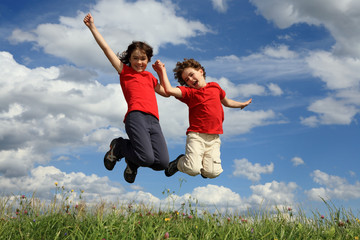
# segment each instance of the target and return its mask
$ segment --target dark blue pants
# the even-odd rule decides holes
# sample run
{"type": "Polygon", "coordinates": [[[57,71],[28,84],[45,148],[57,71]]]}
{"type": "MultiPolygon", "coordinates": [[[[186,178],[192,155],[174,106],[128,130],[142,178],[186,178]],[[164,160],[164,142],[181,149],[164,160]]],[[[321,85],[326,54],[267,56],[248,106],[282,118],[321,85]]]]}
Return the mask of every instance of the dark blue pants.
{"type": "Polygon", "coordinates": [[[169,161],[169,156],[166,142],[164,137],[158,120],[155,116],[139,111],[132,111],[127,115],[125,123],[125,129],[129,138],[122,141],[119,147],[120,152],[126,159],[131,167],[148,167],[158,171],[163,170],[168,167],[169,161]]]}

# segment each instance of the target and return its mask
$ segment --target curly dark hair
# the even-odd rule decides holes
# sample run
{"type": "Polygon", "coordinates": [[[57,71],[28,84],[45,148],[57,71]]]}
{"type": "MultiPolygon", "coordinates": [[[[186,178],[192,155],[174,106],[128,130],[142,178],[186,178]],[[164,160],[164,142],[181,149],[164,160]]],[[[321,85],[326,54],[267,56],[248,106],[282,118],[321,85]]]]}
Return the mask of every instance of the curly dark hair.
{"type": "Polygon", "coordinates": [[[197,61],[193,59],[187,59],[185,57],[183,62],[178,62],[177,61],[176,66],[173,70],[174,74],[174,78],[178,80],[179,84],[185,86],[183,85],[188,86],[184,80],[182,79],[182,75],[183,71],[187,68],[193,68],[197,70],[198,70],[202,69],[204,78],[206,77],[206,75],[205,68],[197,61]]]}
{"type": "Polygon", "coordinates": [[[148,62],[150,62],[153,55],[153,49],[151,46],[144,42],[138,41],[132,41],[132,43],[128,46],[127,50],[121,53],[122,54],[118,53],[117,55],[121,62],[130,66],[130,57],[134,50],[138,49],[144,51],[147,56],[148,60],[148,62]]]}

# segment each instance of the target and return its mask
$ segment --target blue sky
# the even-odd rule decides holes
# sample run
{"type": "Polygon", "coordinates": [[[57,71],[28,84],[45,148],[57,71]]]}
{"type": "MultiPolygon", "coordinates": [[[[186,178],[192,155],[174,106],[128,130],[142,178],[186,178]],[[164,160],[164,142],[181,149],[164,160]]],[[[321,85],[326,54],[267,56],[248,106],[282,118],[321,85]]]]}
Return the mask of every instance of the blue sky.
{"type": "MultiPolygon", "coordinates": [[[[73,198],[77,199],[79,189],[84,190],[83,196],[89,201],[133,201],[164,205],[170,200],[162,192],[168,188],[173,194],[171,200],[178,204],[188,201],[190,195],[206,207],[221,210],[241,211],[250,208],[281,206],[324,211],[323,198],[341,207],[357,210],[360,198],[359,164],[360,58],[359,2],[355,0],[342,1],[330,0],[325,1],[261,0],[141,1],[109,0],[91,1],[7,1],[0,2],[0,127],[0,187],[5,195],[36,192],[37,197],[47,199],[56,182],[68,189],[74,189],[73,198]],[[119,84],[118,76],[96,44],[91,34],[82,21],[87,12],[92,13],[99,30],[115,52],[122,52],[132,40],[143,40],[153,46],[155,53],[152,62],[160,58],[166,65],[172,84],[176,85],[172,71],[176,62],[186,58],[195,58],[206,68],[207,81],[217,81],[231,98],[242,102],[253,97],[253,103],[243,110],[224,108],[225,118],[221,152],[224,172],[216,179],[205,179],[179,173],[168,179],[163,173],[141,168],[134,184],[127,184],[123,179],[124,161],[119,162],[111,173],[103,167],[103,157],[112,138],[126,136],[122,119],[127,109],[119,84]]],[[[158,97],[161,124],[168,144],[170,159],[174,159],[184,151],[188,118],[186,105],[175,99],[158,97]]],[[[147,69],[155,74],[149,64],[147,69]]]]}

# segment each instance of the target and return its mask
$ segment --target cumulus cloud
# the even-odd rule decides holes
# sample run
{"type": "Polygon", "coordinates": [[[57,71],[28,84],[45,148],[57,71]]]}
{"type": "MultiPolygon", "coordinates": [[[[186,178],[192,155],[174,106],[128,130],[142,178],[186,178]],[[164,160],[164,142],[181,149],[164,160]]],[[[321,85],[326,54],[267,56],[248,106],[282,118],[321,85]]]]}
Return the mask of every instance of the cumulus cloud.
{"type": "Polygon", "coordinates": [[[359,113],[360,111],[358,107],[351,104],[346,103],[346,101],[342,100],[338,100],[331,97],[326,97],[328,98],[321,99],[314,102],[308,107],[308,110],[317,114],[316,116],[312,116],[305,118],[302,117],[301,120],[302,124],[312,127],[314,127],[320,124],[325,124],[327,125],[332,124],[349,125],[354,119],[355,115],[359,113]]]}
{"type": "Polygon", "coordinates": [[[250,187],[253,193],[248,200],[254,207],[255,205],[262,206],[269,206],[273,205],[278,206],[285,206],[288,204],[292,205],[295,201],[295,192],[298,187],[296,183],[290,182],[287,184],[283,182],[272,181],[263,185],[254,185],[250,187]]]}
{"type": "Polygon", "coordinates": [[[261,178],[261,174],[268,174],[273,172],[274,168],[274,164],[272,162],[268,165],[263,166],[258,163],[253,164],[246,159],[244,158],[242,159],[235,159],[234,162],[234,167],[233,176],[243,176],[252,181],[259,181],[261,178]]]}
{"type": "Polygon", "coordinates": [[[291,50],[285,45],[269,45],[259,50],[259,52],[254,52],[247,56],[239,57],[234,55],[224,56],[219,56],[213,61],[203,61],[202,65],[206,67],[207,75],[212,76],[218,72],[220,72],[226,76],[230,76],[236,79],[240,82],[245,80],[254,82],[262,82],[271,80],[282,81],[289,81],[294,79],[298,79],[304,76],[309,76],[311,72],[307,63],[304,58],[305,53],[297,53],[291,50]]]}
{"type": "Polygon", "coordinates": [[[336,41],[334,48],[334,52],[338,55],[356,57],[360,57],[360,44],[358,40],[360,36],[360,31],[358,27],[360,16],[357,14],[360,10],[360,5],[357,0],[341,1],[334,0],[318,1],[277,0],[271,0],[267,1],[259,0],[250,0],[257,8],[258,13],[268,20],[273,22],[280,28],[287,28],[294,24],[303,23],[314,25],[323,26],[328,29],[336,41]]]}
{"type": "Polygon", "coordinates": [[[278,114],[271,110],[263,111],[265,110],[253,111],[241,110],[237,109],[237,110],[225,108],[224,110],[225,114],[224,127],[224,138],[232,136],[250,132],[254,127],[260,126],[264,126],[272,124],[282,124],[286,121],[278,114]]]}
{"type": "MultiPolygon", "coordinates": [[[[335,0],[327,1],[313,1],[275,0],[266,1],[258,0],[250,0],[257,8],[257,12],[280,28],[287,28],[295,24],[303,23],[311,25],[316,25],[325,27],[335,39],[335,44],[331,52],[319,51],[310,51],[308,56],[304,58],[307,63],[312,75],[322,80],[325,84],[327,89],[331,91],[332,96],[324,99],[317,100],[308,107],[309,111],[314,112],[316,115],[300,118],[302,124],[313,127],[323,124],[340,124],[347,125],[354,121],[355,117],[360,111],[360,105],[357,98],[353,97],[360,94],[360,79],[358,74],[360,53],[360,44],[358,40],[360,36],[360,31],[358,25],[360,21],[360,17],[357,13],[360,9],[360,5],[358,1],[352,0],[340,2],[335,0]],[[351,98],[342,92],[349,92],[349,88],[352,91],[351,98]]],[[[285,46],[280,46],[276,53],[271,49],[265,48],[264,53],[270,56],[287,56],[294,57],[285,46]]]]}
{"type": "Polygon", "coordinates": [[[356,199],[360,198],[360,182],[355,182],[355,184],[351,184],[344,178],[338,176],[330,175],[326,173],[319,170],[315,170],[311,175],[314,182],[318,184],[324,186],[319,188],[313,188],[305,192],[309,198],[309,199],[318,201],[322,201],[321,198],[326,200],[339,199],[345,199],[347,200],[352,199],[356,199]]]}
{"type": "Polygon", "coordinates": [[[295,167],[296,166],[303,165],[304,163],[303,159],[299,157],[293,157],[291,160],[291,161],[295,167]]]}
{"type": "Polygon", "coordinates": [[[228,2],[231,0],[211,0],[212,2],[213,8],[219,12],[224,13],[227,11],[228,7],[227,1],[228,2]]]}
{"type": "MultiPolygon", "coordinates": [[[[190,21],[176,15],[176,6],[169,1],[161,2],[155,0],[130,2],[123,0],[110,0],[108,1],[99,1],[89,9],[93,16],[96,24],[100,32],[115,52],[123,52],[132,40],[146,40],[154,49],[156,55],[160,46],[168,43],[175,44],[186,44],[189,38],[208,33],[211,31],[205,25],[198,21],[190,21]]],[[[93,67],[105,69],[109,70],[111,66],[105,59],[100,49],[97,45],[90,32],[82,21],[86,13],[79,11],[76,17],[59,17],[59,23],[46,23],[38,25],[35,29],[29,30],[15,29],[9,39],[12,43],[16,44],[24,42],[33,42],[38,47],[42,48],[46,53],[63,58],[80,66],[93,67]]]]}

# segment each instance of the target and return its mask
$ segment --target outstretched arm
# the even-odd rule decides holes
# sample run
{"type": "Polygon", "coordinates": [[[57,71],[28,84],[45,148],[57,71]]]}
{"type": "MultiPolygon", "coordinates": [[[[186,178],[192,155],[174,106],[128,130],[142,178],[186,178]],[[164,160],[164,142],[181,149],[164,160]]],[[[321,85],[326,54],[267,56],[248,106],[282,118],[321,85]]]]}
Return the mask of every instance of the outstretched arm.
{"type": "Polygon", "coordinates": [[[169,81],[166,71],[165,65],[159,60],[157,60],[152,66],[157,73],[159,77],[161,84],[165,91],[168,96],[174,96],[178,98],[182,98],[182,93],[180,89],[176,87],[172,87],[169,81]]]}
{"type": "Polygon", "coordinates": [[[226,97],[221,100],[221,101],[224,106],[232,108],[240,108],[242,109],[249,105],[252,101],[252,99],[251,97],[248,101],[244,102],[238,102],[231,99],[229,99],[226,97]]]}
{"type": "Polygon", "coordinates": [[[112,65],[117,71],[117,72],[121,73],[123,67],[123,63],[120,60],[112,50],[97,29],[94,23],[94,19],[90,13],[88,13],[84,18],[84,20],[83,20],[85,24],[89,29],[93,35],[96,41],[112,65]]]}

